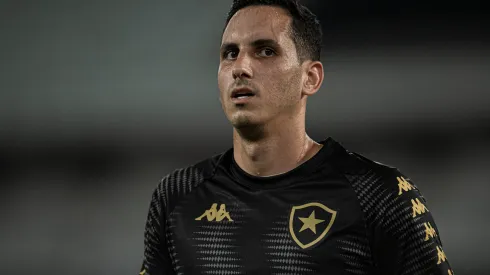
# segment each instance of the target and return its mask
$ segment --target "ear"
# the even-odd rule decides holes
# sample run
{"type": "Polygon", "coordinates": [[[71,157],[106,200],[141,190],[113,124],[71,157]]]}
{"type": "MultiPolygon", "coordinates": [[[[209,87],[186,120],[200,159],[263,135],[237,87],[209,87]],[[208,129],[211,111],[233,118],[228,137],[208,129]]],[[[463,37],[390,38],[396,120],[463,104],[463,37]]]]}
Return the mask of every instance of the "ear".
{"type": "Polygon", "coordinates": [[[303,64],[305,72],[305,80],[304,78],[302,93],[305,95],[310,96],[314,94],[318,91],[322,84],[324,77],[324,72],[322,63],[318,61],[308,61],[303,64]]]}

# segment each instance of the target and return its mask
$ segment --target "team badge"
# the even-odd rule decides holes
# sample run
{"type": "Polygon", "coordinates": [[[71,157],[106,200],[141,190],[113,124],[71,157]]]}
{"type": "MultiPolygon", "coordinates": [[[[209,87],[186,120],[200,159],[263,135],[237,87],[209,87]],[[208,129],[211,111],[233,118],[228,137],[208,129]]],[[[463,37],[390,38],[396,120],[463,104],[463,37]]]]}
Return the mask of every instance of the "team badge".
{"type": "Polygon", "coordinates": [[[331,228],[336,218],[337,212],[320,203],[313,202],[302,205],[292,207],[289,220],[289,230],[292,238],[301,248],[305,249],[313,246],[323,240],[331,228]]]}

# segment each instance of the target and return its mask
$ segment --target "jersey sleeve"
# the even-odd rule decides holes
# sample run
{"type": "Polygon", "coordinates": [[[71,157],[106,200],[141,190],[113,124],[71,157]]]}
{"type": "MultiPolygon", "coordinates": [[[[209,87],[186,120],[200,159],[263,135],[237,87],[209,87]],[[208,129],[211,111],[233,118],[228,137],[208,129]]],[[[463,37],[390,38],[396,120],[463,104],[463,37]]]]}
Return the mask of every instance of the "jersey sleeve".
{"type": "Polygon", "coordinates": [[[379,201],[382,205],[378,214],[379,218],[373,227],[373,243],[374,255],[380,274],[395,274],[399,275],[406,274],[417,274],[452,275],[453,273],[443,248],[441,238],[433,216],[429,209],[427,202],[418,188],[408,177],[393,169],[392,173],[383,180],[385,187],[379,201]]]}
{"type": "Polygon", "coordinates": [[[161,188],[162,183],[154,190],[152,195],[146,222],[144,234],[144,257],[140,273],[140,275],[163,275],[174,274],[172,263],[166,241],[166,220],[164,199],[164,195],[161,188]]]}

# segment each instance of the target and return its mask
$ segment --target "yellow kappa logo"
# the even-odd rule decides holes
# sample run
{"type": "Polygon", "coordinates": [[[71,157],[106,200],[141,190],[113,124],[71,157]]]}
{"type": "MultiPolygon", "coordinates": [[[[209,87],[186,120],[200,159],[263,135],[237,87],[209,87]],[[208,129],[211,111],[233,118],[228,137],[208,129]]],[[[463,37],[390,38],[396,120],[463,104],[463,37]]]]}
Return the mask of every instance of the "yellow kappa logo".
{"type": "Polygon", "coordinates": [[[209,221],[215,221],[219,222],[226,218],[229,221],[233,221],[230,216],[230,213],[226,211],[226,205],[221,203],[219,211],[217,208],[218,204],[217,203],[213,203],[210,209],[206,210],[205,211],[202,215],[195,219],[196,220],[202,220],[205,216],[208,222],[209,221]]]}
{"type": "Polygon", "coordinates": [[[399,181],[398,188],[399,186],[399,191],[398,195],[400,195],[404,192],[403,191],[407,192],[414,189],[414,188],[407,180],[402,177],[397,177],[398,183],[399,181]]]}
{"type": "Polygon", "coordinates": [[[437,235],[435,230],[430,223],[431,222],[426,222],[425,224],[424,222],[425,229],[426,227],[425,233],[426,231],[426,236],[425,241],[427,241],[431,238],[433,238],[437,235]]]}
{"type": "Polygon", "coordinates": [[[417,198],[411,200],[412,203],[413,217],[415,217],[429,211],[425,205],[417,198]]]}
{"type": "Polygon", "coordinates": [[[446,257],[445,253],[444,252],[440,246],[436,246],[438,258],[438,262],[437,263],[438,265],[442,263],[443,262],[445,262],[447,258],[446,257]]]}

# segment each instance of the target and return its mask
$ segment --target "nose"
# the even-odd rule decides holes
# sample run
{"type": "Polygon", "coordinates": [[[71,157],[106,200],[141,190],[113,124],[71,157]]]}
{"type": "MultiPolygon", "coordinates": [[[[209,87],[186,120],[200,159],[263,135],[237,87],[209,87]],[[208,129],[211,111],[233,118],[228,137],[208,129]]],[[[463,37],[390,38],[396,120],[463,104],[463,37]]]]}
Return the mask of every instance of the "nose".
{"type": "Polygon", "coordinates": [[[234,66],[232,70],[233,77],[234,79],[239,78],[252,78],[253,74],[251,66],[251,58],[247,56],[249,55],[243,54],[239,54],[237,58],[234,62],[234,66]]]}

